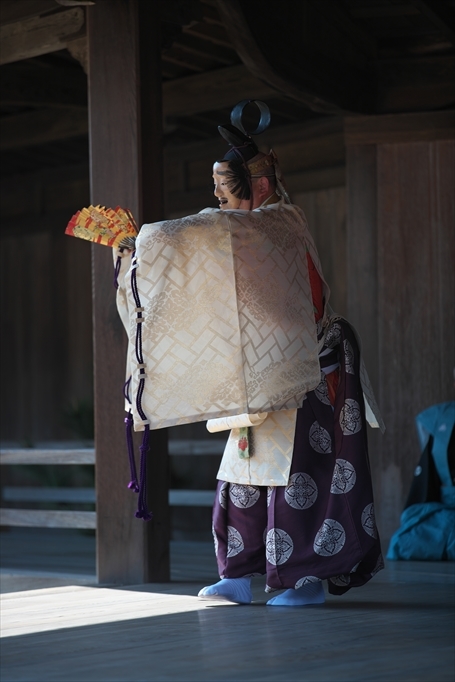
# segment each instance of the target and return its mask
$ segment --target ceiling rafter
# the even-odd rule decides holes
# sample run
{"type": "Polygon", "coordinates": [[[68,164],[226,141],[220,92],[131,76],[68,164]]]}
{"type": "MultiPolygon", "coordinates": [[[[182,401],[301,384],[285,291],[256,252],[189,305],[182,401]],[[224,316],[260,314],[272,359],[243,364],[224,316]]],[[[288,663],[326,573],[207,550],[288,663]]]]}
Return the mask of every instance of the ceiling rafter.
{"type": "Polygon", "coordinates": [[[215,45],[219,45],[226,48],[232,48],[232,43],[229,38],[224,27],[220,26],[205,24],[201,22],[192,27],[183,27],[183,33],[195,36],[200,39],[211,43],[215,45]]]}
{"type": "Polygon", "coordinates": [[[394,17],[412,16],[417,15],[420,13],[418,9],[408,2],[401,4],[386,4],[378,5],[376,4],[350,8],[350,15],[357,18],[371,18],[394,17]]]}
{"type": "Polygon", "coordinates": [[[298,9],[291,31],[284,19],[273,23],[273,13],[270,8],[258,18],[258,12],[261,5],[260,0],[249,0],[245,3],[238,0],[217,0],[217,5],[233,44],[242,60],[249,70],[279,92],[301,102],[316,112],[330,114],[346,111],[367,113],[372,111],[374,106],[373,80],[365,59],[359,58],[357,48],[348,43],[335,24],[327,25],[319,11],[320,3],[306,2],[296,7],[291,0],[285,0],[282,4],[283,18],[298,9]],[[322,46],[321,37],[326,41],[322,46]]]}
{"type": "Polygon", "coordinates": [[[36,17],[17,22],[4,25],[0,27],[0,38],[2,45],[0,56],[0,64],[5,64],[57,51],[66,48],[70,40],[79,38],[85,31],[85,17],[84,10],[79,7],[75,7],[41,17],[36,17]]]}
{"type": "Polygon", "coordinates": [[[411,4],[417,9],[428,19],[455,45],[455,14],[454,9],[442,0],[410,0],[411,4]]]}
{"type": "Polygon", "coordinates": [[[172,53],[170,54],[162,53],[162,60],[181,67],[188,71],[202,72],[204,71],[204,67],[197,65],[190,61],[185,61],[181,59],[176,58],[172,53]]]}
{"type": "Polygon", "coordinates": [[[177,47],[189,53],[212,59],[226,65],[230,65],[239,61],[238,55],[233,48],[222,48],[221,46],[217,46],[216,52],[212,49],[206,41],[201,42],[189,34],[182,34],[173,41],[172,49],[177,47]]]}
{"type": "Polygon", "coordinates": [[[341,31],[357,48],[368,57],[372,59],[377,58],[377,45],[375,40],[372,35],[354,21],[339,0],[324,0],[324,2],[317,2],[318,11],[324,16],[326,20],[336,24],[341,31]]]}
{"type": "Polygon", "coordinates": [[[58,10],[59,6],[55,0],[19,0],[1,0],[0,26],[4,26],[36,17],[44,14],[47,12],[58,10]]]}

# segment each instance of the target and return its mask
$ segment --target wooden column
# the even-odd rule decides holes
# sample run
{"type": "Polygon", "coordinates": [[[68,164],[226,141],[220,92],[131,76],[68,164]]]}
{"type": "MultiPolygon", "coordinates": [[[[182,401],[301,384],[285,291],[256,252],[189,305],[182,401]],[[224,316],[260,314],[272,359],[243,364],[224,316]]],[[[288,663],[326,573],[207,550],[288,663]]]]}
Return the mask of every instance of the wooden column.
{"type": "MultiPolygon", "coordinates": [[[[162,120],[159,3],[130,0],[111,0],[88,7],[87,16],[89,49],[89,102],[91,193],[92,204],[129,207],[140,225],[163,218],[162,120]]],[[[134,517],[138,497],[127,489],[129,474],[124,428],[122,387],[125,379],[126,337],[116,310],[111,249],[93,245],[93,305],[94,327],[96,482],[97,490],[97,568],[99,581],[103,583],[138,583],[169,580],[169,554],[170,520],[168,502],[168,467],[167,434],[165,430],[152,432],[149,457],[148,496],[155,520],[146,523],[134,517]]]]}
{"type": "Polygon", "coordinates": [[[369,435],[378,522],[384,538],[389,538],[399,524],[399,519],[420,454],[414,420],[416,414],[433,404],[453,399],[453,377],[455,338],[453,295],[455,288],[455,202],[453,193],[455,162],[455,118],[452,111],[426,114],[399,114],[346,120],[345,135],[347,150],[347,189],[348,316],[360,333],[366,363],[387,428],[385,435],[369,430],[369,435]]]}

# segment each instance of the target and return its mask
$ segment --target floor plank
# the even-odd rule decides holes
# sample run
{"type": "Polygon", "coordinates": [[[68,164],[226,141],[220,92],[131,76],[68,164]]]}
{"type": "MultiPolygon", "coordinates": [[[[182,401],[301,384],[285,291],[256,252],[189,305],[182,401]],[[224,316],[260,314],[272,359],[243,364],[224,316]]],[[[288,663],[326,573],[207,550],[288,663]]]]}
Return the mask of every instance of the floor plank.
{"type": "MultiPolygon", "coordinates": [[[[328,596],[325,606],[299,609],[266,607],[263,578],[253,580],[254,603],[250,606],[225,605],[197,600],[197,591],[214,578],[213,548],[207,543],[172,543],[173,583],[118,587],[95,585],[88,555],[79,559],[78,570],[69,571],[74,562],[59,558],[59,572],[37,571],[22,557],[22,566],[14,568],[11,545],[2,577],[9,576],[11,589],[2,596],[2,682],[158,682],[162,681],[217,682],[329,682],[452,682],[454,669],[454,564],[447,562],[392,562],[365,587],[350,591],[342,597],[328,596]],[[46,576],[56,584],[44,587],[35,581],[35,589],[19,590],[21,580],[45,580],[46,576]]],[[[45,562],[38,546],[32,547],[30,557],[45,562]]],[[[91,543],[80,542],[79,550],[91,543]]]]}

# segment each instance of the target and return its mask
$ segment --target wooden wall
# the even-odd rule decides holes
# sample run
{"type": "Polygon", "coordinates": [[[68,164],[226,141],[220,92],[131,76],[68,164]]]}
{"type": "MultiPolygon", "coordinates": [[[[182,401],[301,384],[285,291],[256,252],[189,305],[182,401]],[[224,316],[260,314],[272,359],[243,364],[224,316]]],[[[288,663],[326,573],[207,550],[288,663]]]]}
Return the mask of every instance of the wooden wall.
{"type": "Polygon", "coordinates": [[[453,114],[428,115],[402,115],[351,120],[346,123],[348,198],[347,211],[348,315],[362,337],[365,357],[387,428],[384,436],[373,433],[370,439],[379,525],[386,539],[399,526],[399,517],[420,455],[414,422],[416,414],[433,404],[453,399],[453,371],[455,364],[455,330],[454,307],[455,277],[455,152],[453,114]]]}
{"type": "Polygon", "coordinates": [[[347,289],[346,248],[346,191],[344,186],[326,188],[293,194],[293,202],[304,210],[310,230],[314,237],[321,260],[324,275],[331,289],[330,303],[334,311],[344,316],[347,314],[346,310],[347,302],[346,297],[347,289]]]}
{"type": "Polygon", "coordinates": [[[67,412],[72,411],[74,427],[75,411],[88,409],[92,400],[93,382],[92,373],[90,245],[64,237],[63,230],[59,233],[42,231],[34,234],[12,235],[2,237],[0,261],[2,326],[0,359],[2,382],[1,407],[1,440],[29,446],[41,441],[83,438],[83,434],[74,432],[68,424],[67,412]]]}

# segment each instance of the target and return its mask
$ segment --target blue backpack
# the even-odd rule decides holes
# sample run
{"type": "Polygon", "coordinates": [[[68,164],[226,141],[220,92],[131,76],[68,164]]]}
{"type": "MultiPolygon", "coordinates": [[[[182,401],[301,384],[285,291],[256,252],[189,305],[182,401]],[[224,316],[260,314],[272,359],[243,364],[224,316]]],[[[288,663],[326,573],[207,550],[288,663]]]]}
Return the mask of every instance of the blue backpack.
{"type": "Polygon", "coordinates": [[[455,401],[432,406],[417,415],[416,422],[422,453],[401,518],[400,528],[392,535],[386,559],[393,560],[455,560],[455,401]]]}

